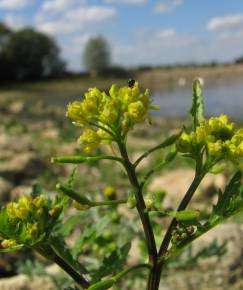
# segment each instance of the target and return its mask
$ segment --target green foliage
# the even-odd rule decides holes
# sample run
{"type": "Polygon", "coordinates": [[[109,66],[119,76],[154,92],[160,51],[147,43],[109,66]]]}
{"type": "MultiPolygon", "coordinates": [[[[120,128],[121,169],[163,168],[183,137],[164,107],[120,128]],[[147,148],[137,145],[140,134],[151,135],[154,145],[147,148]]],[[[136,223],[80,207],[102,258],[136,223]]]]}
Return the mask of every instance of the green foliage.
{"type": "MultiPolygon", "coordinates": [[[[119,286],[119,281],[130,272],[140,268],[145,268],[149,270],[147,290],[158,290],[162,270],[166,267],[180,268],[194,265],[202,259],[215,255],[221,258],[226,250],[226,244],[218,245],[215,241],[206,248],[201,248],[196,253],[189,249],[183,255],[183,250],[195,240],[222,222],[243,210],[243,192],[241,171],[237,171],[223,190],[218,190],[218,199],[211,212],[204,214],[192,207],[188,208],[192,198],[206,174],[210,172],[218,173],[222,171],[222,163],[230,160],[234,166],[242,161],[243,153],[243,129],[236,130],[234,124],[224,115],[206,120],[204,116],[203,93],[199,80],[194,81],[191,113],[194,131],[190,132],[185,129],[177,132],[140,155],[134,162],[127,151],[127,140],[131,129],[138,123],[145,121],[150,109],[157,109],[152,104],[148,91],[141,92],[137,82],[130,80],[128,86],[120,87],[112,85],[108,94],[95,88],[88,91],[83,99],[69,104],[67,114],[83,131],[79,139],[80,144],[84,150],[83,155],[62,156],[52,158],[52,163],[75,164],[75,168],[66,183],[58,184],[56,188],[59,197],[54,200],[48,199],[43,195],[41,186],[35,185],[30,197],[24,196],[17,201],[8,203],[0,212],[0,234],[2,251],[14,251],[26,247],[36,251],[49,260],[58,264],[79,287],[91,290],[103,290],[119,286]],[[159,170],[166,168],[180,153],[195,160],[195,175],[178,208],[163,209],[163,200],[165,195],[163,191],[151,192],[146,190],[146,184],[151,176],[159,170]],[[101,190],[97,189],[84,194],[85,190],[76,191],[77,166],[86,163],[91,167],[101,170],[114,161],[120,165],[126,197],[122,199],[116,198],[122,193],[114,185],[113,176],[116,172],[112,167],[110,175],[106,172],[102,172],[108,184],[103,185],[103,194],[93,197],[92,193],[101,190]],[[128,257],[132,242],[135,237],[144,250],[140,258],[141,263],[127,268],[128,257]],[[156,151],[159,153],[155,166],[149,166],[148,171],[139,169],[140,162],[156,151]],[[171,222],[160,245],[161,237],[161,224],[157,218],[169,217],[171,222]],[[112,155],[101,154],[102,149],[97,150],[98,145],[105,145],[106,150],[111,148],[112,155]],[[123,218],[124,211],[120,211],[120,206],[125,207],[128,214],[123,218]],[[72,246],[68,246],[68,237],[73,237],[72,246]],[[130,215],[130,211],[137,212],[137,218],[133,218],[134,214],[130,215]],[[94,154],[87,157],[84,152],[94,154]],[[76,213],[72,207],[82,211],[76,213]],[[161,153],[166,147],[167,151],[161,153]]],[[[68,282],[63,286],[69,289],[76,289],[68,282]]]]}
{"type": "Polygon", "coordinates": [[[107,41],[104,37],[98,36],[89,39],[85,47],[85,49],[83,55],[83,59],[86,67],[89,71],[97,73],[100,73],[106,69],[110,66],[110,53],[109,46],[107,41]]]}
{"type": "Polygon", "coordinates": [[[64,69],[64,63],[60,58],[60,52],[57,45],[53,39],[43,33],[37,32],[30,28],[24,28],[17,31],[11,31],[2,24],[0,27],[0,46],[1,44],[0,61],[5,68],[4,75],[1,73],[0,78],[20,80],[38,79],[50,76],[57,76],[63,73],[64,69]]]}
{"type": "MultiPolygon", "coordinates": [[[[219,189],[218,195],[218,199],[217,203],[213,208],[213,215],[224,218],[227,218],[235,214],[240,210],[243,208],[243,190],[241,185],[241,181],[242,175],[240,171],[237,171],[228,184],[223,192],[219,189]]],[[[211,219],[214,220],[214,216],[212,216],[211,219]]]]}

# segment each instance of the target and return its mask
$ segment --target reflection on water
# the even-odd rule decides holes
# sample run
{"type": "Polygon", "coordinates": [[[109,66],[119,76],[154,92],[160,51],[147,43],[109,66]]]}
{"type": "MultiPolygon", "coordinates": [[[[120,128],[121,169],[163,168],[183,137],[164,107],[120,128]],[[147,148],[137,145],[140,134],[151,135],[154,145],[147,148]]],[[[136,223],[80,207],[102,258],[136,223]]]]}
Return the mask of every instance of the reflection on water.
{"type": "MultiPolygon", "coordinates": [[[[218,114],[223,113],[227,114],[233,119],[243,120],[243,81],[230,81],[224,80],[226,81],[214,82],[205,83],[204,89],[206,112],[209,116],[218,114]]],[[[186,115],[191,104],[191,90],[190,86],[181,87],[177,84],[173,89],[165,91],[156,91],[153,95],[154,103],[159,104],[161,108],[160,112],[156,112],[160,114],[160,115],[173,117],[174,116],[178,116],[182,117],[186,115]]]]}

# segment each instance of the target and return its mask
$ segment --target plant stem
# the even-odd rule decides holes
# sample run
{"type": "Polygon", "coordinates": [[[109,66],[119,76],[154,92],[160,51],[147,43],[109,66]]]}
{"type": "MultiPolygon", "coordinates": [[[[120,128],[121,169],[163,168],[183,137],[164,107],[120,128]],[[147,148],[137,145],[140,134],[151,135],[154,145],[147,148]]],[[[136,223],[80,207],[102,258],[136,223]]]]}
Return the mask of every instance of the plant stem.
{"type": "MultiPolygon", "coordinates": [[[[176,218],[173,218],[169,226],[165,235],[162,243],[159,250],[158,255],[157,264],[154,264],[154,268],[151,270],[148,285],[148,290],[157,290],[159,287],[162,272],[164,264],[164,257],[167,253],[168,249],[172,236],[173,231],[177,224],[177,222],[176,218]]],[[[198,173],[198,171],[196,171],[196,173],[192,183],[187,191],[178,208],[177,211],[180,211],[185,210],[190,201],[199,185],[206,173],[198,173]]]]}
{"type": "Polygon", "coordinates": [[[47,259],[50,260],[55,263],[67,273],[78,285],[83,287],[83,289],[87,289],[90,285],[90,284],[87,279],[80,274],[75,271],[67,262],[58,255],[56,253],[50,246],[45,246],[44,248],[40,247],[36,248],[37,251],[43,256],[47,259]]]}
{"type": "Polygon", "coordinates": [[[154,147],[153,147],[141,155],[134,163],[134,167],[136,168],[142,160],[148,156],[155,151],[166,147],[171,145],[175,143],[175,142],[180,136],[182,132],[181,130],[180,132],[173,135],[168,138],[164,141],[158,145],[154,147]]]}
{"type": "MultiPolygon", "coordinates": [[[[178,208],[177,211],[180,211],[185,210],[190,201],[199,185],[205,174],[200,174],[196,173],[192,183],[187,191],[178,208]]],[[[159,257],[163,257],[164,254],[166,254],[172,235],[172,233],[177,224],[177,222],[176,218],[173,218],[166,233],[163,241],[160,248],[158,253],[159,257]]]]}
{"type": "Polygon", "coordinates": [[[123,204],[127,202],[127,199],[124,199],[120,200],[113,200],[97,201],[90,201],[90,205],[91,207],[102,206],[115,206],[121,204],[123,204]]]}
{"type": "Polygon", "coordinates": [[[151,265],[149,264],[143,263],[145,264],[140,264],[130,267],[130,268],[123,271],[119,273],[115,276],[113,278],[117,281],[130,272],[139,268],[146,268],[151,269],[151,265]]]}
{"type": "Polygon", "coordinates": [[[145,235],[146,242],[148,250],[149,257],[149,261],[153,264],[154,264],[157,258],[157,252],[154,235],[152,227],[150,221],[149,216],[147,212],[145,212],[146,206],[143,198],[142,191],[137,178],[134,165],[130,162],[126,148],[125,144],[123,142],[119,142],[118,144],[121,156],[122,156],[124,165],[125,168],[131,184],[134,189],[137,202],[136,206],[142,223],[145,235]]]}

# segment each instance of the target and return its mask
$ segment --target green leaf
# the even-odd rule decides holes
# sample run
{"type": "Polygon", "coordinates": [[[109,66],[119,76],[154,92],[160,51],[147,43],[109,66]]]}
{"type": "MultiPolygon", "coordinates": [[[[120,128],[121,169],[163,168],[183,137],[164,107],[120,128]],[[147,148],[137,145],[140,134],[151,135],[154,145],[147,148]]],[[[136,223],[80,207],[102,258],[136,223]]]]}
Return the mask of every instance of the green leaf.
{"type": "Polygon", "coordinates": [[[59,224],[56,230],[56,231],[64,237],[67,237],[72,231],[75,225],[76,225],[81,222],[82,216],[82,215],[77,214],[73,216],[72,216],[69,218],[64,222],[59,224]]]}
{"type": "Polygon", "coordinates": [[[190,110],[190,113],[192,117],[193,122],[193,126],[194,130],[200,125],[203,120],[204,122],[204,100],[202,87],[199,79],[195,79],[193,83],[193,89],[192,106],[190,110]]]}
{"type": "Polygon", "coordinates": [[[119,272],[126,263],[128,254],[131,246],[131,242],[129,242],[120,247],[119,247],[108,255],[104,257],[103,261],[97,272],[96,271],[93,280],[94,282],[98,281],[105,276],[119,272]]]}
{"type": "Polygon", "coordinates": [[[95,239],[101,235],[102,235],[104,230],[111,221],[111,217],[107,216],[105,216],[101,218],[97,222],[93,223],[88,227],[86,227],[78,237],[72,250],[72,253],[75,258],[77,258],[82,252],[82,248],[86,241],[90,241],[95,239]]]}
{"type": "Polygon", "coordinates": [[[183,249],[195,240],[219,224],[225,221],[225,220],[243,210],[243,188],[241,183],[241,179],[242,175],[240,171],[237,171],[232,178],[228,184],[225,188],[224,193],[220,190],[219,192],[217,204],[213,207],[213,211],[211,215],[207,221],[202,224],[200,223],[197,224],[196,227],[197,228],[193,235],[187,237],[175,245],[172,246],[168,260],[173,259],[181,253],[183,249]]]}
{"type": "Polygon", "coordinates": [[[198,251],[193,251],[193,245],[191,245],[177,257],[173,260],[169,261],[168,265],[166,265],[170,268],[177,269],[185,269],[186,267],[190,267],[190,268],[198,265],[198,264],[202,259],[206,259],[210,257],[215,257],[215,256],[219,258],[223,256],[227,251],[227,241],[226,241],[221,244],[220,245],[216,239],[215,239],[208,245],[199,249],[198,251]]]}
{"type": "Polygon", "coordinates": [[[243,206],[243,191],[241,185],[241,179],[242,175],[240,171],[237,171],[232,178],[229,183],[225,188],[224,192],[220,191],[219,189],[218,195],[218,199],[217,203],[213,208],[213,214],[222,217],[226,218],[234,214],[240,210],[243,206]]]}

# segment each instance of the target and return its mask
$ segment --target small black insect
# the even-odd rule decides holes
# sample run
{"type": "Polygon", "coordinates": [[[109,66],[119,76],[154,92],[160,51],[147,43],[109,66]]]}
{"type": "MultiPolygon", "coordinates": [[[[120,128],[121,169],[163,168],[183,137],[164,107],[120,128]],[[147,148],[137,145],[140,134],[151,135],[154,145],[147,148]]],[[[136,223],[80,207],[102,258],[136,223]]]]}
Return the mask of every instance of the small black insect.
{"type": "Polygon", "coordinates": [[[131,89],[134,85],[135,83],[135,80],[133,79],[129,79],[128,81],[128,85],[131,89]]]}

